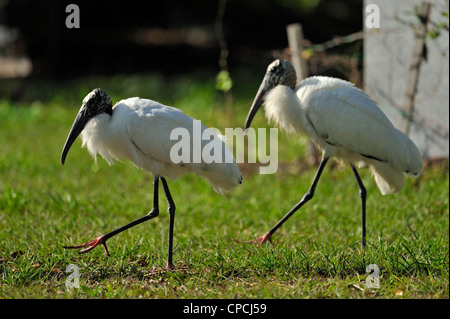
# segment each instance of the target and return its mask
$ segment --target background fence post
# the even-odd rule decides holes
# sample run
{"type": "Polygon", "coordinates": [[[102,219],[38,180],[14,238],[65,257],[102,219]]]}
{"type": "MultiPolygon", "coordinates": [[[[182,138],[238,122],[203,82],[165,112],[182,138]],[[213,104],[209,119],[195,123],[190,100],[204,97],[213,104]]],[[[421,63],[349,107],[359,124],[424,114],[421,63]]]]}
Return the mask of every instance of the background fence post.
{"type": "MultiPolygon", "coordinates": [[[[291,56],[291,60],[296,71],[297,77],[297,85],[304,79],[309,76],[309,72],[307,64],[305,60],[302,55],[303,49],[303,33],[301,24],[297,23],[286,26],[289,48],[291,56]]],[[[311,165],[316,166],[319,162],[319,156],[317,148],[311,140],[308,140],[307,145],[307,162],[311,165]]]]}

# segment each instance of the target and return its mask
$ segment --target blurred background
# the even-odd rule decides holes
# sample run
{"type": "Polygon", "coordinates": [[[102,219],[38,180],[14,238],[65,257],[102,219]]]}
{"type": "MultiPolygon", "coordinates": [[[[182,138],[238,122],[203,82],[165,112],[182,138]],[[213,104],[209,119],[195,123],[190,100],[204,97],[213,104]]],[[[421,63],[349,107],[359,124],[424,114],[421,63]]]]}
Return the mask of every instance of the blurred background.
{"type": "MultiPolygon", "coordinates": [[[[228,63],[230,68],[236,68],[242,65],[259,69],[276,55],[280,55],[287,46],[286,25],[298,22],[302,24],[305,38],[312,43],[322,43],[338,35],[346,35],[362,30],[362,2],[358,0],[268,0],[257,1],[243,0],[216,0],[212,1],[196,0],[137,1],[131,0],[102,1],[20,0],[0,0],[1,55],[19,58],[24,70],[16,70],[17,75],[38,76],[48,78],[64,79],[91,74],[104,74],[146,72],[160,71],[166,75],[170,75],[205,69],[215,71],[220,70],[219,59],[222,50],[220,41],[226,41],[228,63]],[[71,3],[76,3],[80,10],[80,28],[67,29],[65,21],[68,15],[65,8],[71,3]],[[26,57],[30,62],[22,61],[26,57]]],[[[361,52],[360,45],[355,48],[355,54],[361,52]]],[[[339,47],[340,52],[350,49],[339,47]]],[[[8,76],[5,71],[0,76],[8,76]]]]}

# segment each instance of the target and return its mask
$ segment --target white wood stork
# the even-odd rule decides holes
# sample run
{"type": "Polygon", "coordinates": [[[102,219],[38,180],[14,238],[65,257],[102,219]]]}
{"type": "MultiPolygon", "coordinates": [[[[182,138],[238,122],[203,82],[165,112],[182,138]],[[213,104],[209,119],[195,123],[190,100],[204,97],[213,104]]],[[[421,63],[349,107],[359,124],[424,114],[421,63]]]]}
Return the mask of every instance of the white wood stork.
{"type": "Polygon", "coordinates": [[[168,187],[165,177],[175,179],[184,174],[192,172],[206,179],[218,193],[232,189],[243,181],[233,156],[219,137],[211,130],[201,124],[202,133],[208,130],[207,135],[211,139],[202,139],[196,142],[202,147],[210,143],[216,143],[212,149],[222,149],[221,161],[205,162],[201,156],[200,161],[184,161],[179,162],[172,160],[170,152],[177,140],[171,138],[172,131],[181,128],[190,134],[190,154],[202,151],[195,147],[193,132],[195,119],[184,114],[181,110],[161,104],[152,100],[135,97],[119,101],[114,107],[106,92],[100,89],[95,89],[86,96],[72,126],[64,146],[61,157],[61,163],[64,164],[68,150],[81,132],[83,146],[86,146],[90,154],[95,158],[98,153],[111,165],[114,161],[128,159],[133,162],[136,167],[152,173],[154,177],[154,184],[153,207],[147,215],[124,226],[83,244],[75,246],[67,246],[63,248],[83,248],[80,253],[88,252],[101,243],[104,247],[107,255],[110,256],[105,242],[113,236],[131,227],[158,216],[159,212],[158,197],[159,180],[161,180],[168,203],[169,221],[169,243],[168,258],[166,268],[172,268],[173,234],[175,205],[168,187]]]}
{"type": "Polygon", "coordinates": [[[260,87],[253,102],[245,123],[245,130],[249,127],[253,118],[261,105],[265,104],[266,117],[289,133],[298,132],[305,134],[314,141],[323,152],[322,159],[310,188],[299,202],[271,229],[262,236],[252,241],[258,243],[270,241],[273,234],[287,219],[313,197],[315,189],[324,167],[331,156],[349,163],[358,184],[361,202],[362,228],[362,248],[366,245],[366,190],[355,167],[369,166],[379,189],[383,195],[396,192],[403,188],[405,181],[404,174],[415,177],[420,175],[423,168],[421,153],[413,142],[405,135],[394,127],[389,120],[370,97],[351,83],[340,79],[322,76],[315,76],[304,79],[296,89],[296,71],[290,62],[278,59],[270,64],[260,87]]]}

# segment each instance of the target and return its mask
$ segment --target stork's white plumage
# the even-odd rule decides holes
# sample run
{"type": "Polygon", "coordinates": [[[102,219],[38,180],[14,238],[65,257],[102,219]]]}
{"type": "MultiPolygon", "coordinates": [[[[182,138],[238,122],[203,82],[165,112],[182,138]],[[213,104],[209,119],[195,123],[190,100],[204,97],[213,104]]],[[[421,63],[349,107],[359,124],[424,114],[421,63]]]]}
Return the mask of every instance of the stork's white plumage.
{"type": "Polygon", "coordinates": [[[201,124],[193,118],[186,115],[180,110],[172,107],[166,106],[152,100],[135,97],[119,101],[114,107],[108,95],[100,89],[95,89],[86,96],[74,122],[63,149],[61,161],[64,165],[67,152],[77,137],[81,133],[83,144],[94,158],[99,154],[111,165],[116,161],[129,160],[133,162],[136,167],[152,173],[154,177],[154,200],[153,207],[149,214],[131,223],[82,245],[65,247],[66,248],[76,248],[87,247],[80,252],[87,252],[99,244],[103,244],[107,254],[106,240],[122,231],[147,220],[155,217],[159,214],[158,201],[158,187],[160,178],[169,204],[170,223],[169,228],[169,250],[167,267],[172,268],[172,257],[173,223],[175,208],[165,177],[175,179],[184,174],[192,172],[206,179],[219,194],[231,190],[243,181],[233,156],[222,141],[212,130],[201,124]],[[183,129],[189,136],[189,151],[191,155],[200,152],[207,145],[214,150],[221,150],[221,161],[204,161],[201,156],[199,161],[177,161],[172,159],[171,154],[172,147],[179,141],[175,138],[171,138],[171,133],[176,129],[183,129]],[[200,137],[198,143],[194,143],[195,133],[195,125],[200,125],[200,131],[211,138],[208,140],[200,137]]]}
{"type": "Polygon", "coordinates": [[[310,189],[301,201],[278,223],[268,232],[256,240],[259,244],[270,239],[272,234],[297,210],[312,197],[323,168],[331,156],[349,163],[360,188],[363,224],[362,245],[365,246],[365,205],[366,191],[355,167],[368,166],[372,170],[376,183],[382,194],[393,193],[402,189],[405,183],[404,174],[415,177],[422,173],[422,157],[415,144],[405,135],[394,127],[390,121],[369,96],[349,82],[340,79],[322,76],[306,78],[296,89],[296,75],[294,67],[286,60],[276,60],[269,65],[267,72],[253,103],[246,121],[245,128],[249,127],[252,120],[259,107],[264,103],[267,118],[289,133],[300,132],[311,138],[323,152],[323,158],[310,189]]]}
{"type": "Polygon", "coordinates": [[[202,124],[201,129],[202,134],[208,129],[208,134],[216,137],[211,140],[201,140],[201,148],[210,143],[219,143],[219,147],[222,151],[222,160],[218,162],[207,163],[203,160],[198,163],[191,162],[174,163],[170,156],[171,149],[179,140],[169,138],[174,129],[183,128],[188,132],[191,138],[190,151],[191,155],[202,150],[193,148],[194,128],[194,118],[186,115],[179,109],[163,105],[152,100],[134,97],[119,101],[114,107],[112,117],[105,113],[97,116],[88,122],[81,134],[83,145],[87,147],[90,154],[94,157],[99,153],[109,164],[127,159],[131,160],[137,167],[151,173],[155,176],[162,176],[176,179],[185,174],[192,172],[206,179],[219,194],[231,190],[241,181],[241,174],[235,162],[226,163],[225,156],[233,157],[220,138],[213,131],[202,124]]]}

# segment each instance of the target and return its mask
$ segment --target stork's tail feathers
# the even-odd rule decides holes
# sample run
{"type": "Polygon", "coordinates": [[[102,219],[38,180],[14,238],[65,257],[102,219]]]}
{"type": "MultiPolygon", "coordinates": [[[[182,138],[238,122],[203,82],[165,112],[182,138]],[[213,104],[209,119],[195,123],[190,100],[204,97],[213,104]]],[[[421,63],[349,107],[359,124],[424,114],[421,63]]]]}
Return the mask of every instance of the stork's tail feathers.
{"type": "Polygon", "coordinates": [[[421,175],[423,168],[422,158],[420,152],[415,145],[409,138],[402,134],[402,137],[404,141],[403,145],[403,152],[398,152],[404,155],[401,157],[396,157],[397,160],[390,163],[375,160],[370,163],[370,167],[374,176],[377,185],[383,195],[390,193],[394,193],[402,189],[405,184],[405,175],[412,177],[417,177],[421,175]]]}
{"type": "Polygon", "coordinates": [[[230,191],[236,186],[242,183],[242,177],[237,165],[233,162],[225,165],[220,165],[217,170],[213,171],[204,170],[198,171],[196,173],[206,179],[211,185],[216,192],[222,195],[226,192],[230,191]]]}
{"type": "Polygon", "coordinates": [[[390,193],[394,193],[400,190],[404,187],[405,183],[405,178],[403,173],[392,167],[390,164],[382,162],[374,162],[370,167],[374,177],[376,183],[383,196],[390,193]]]}

